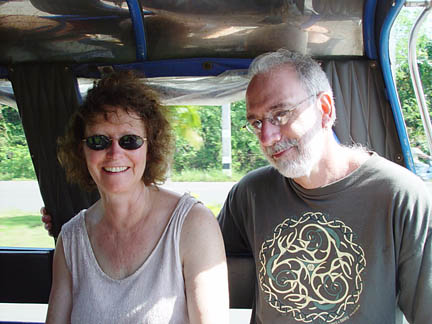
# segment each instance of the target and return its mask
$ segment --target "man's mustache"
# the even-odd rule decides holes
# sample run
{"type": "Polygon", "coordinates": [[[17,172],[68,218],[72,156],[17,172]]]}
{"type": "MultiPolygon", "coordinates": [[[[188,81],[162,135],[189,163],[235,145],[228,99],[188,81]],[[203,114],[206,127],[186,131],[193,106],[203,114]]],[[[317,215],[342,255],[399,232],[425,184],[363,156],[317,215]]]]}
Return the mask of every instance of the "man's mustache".
{"type": "Polygon", "coordinates": [[[267,147],[264,148],[265,153],[269,156],[271,156],[284,150],[286,150],[292,147],[298,147],[298,141],[295,139],[284,139],[280,141],[271,146],[267,147]]]}

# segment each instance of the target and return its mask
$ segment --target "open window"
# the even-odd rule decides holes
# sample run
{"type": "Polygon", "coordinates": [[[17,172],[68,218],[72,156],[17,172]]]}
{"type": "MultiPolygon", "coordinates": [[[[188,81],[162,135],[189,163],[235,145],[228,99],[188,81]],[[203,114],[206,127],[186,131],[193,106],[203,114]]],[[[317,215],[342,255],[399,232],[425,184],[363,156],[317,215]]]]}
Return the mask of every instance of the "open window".
{"type": "Polygon", "coordinates": [[[401,107],[407,129],[411,156],[413,163],[413,171],[425,181],[432,182],[432,127],[431,122],[432,104],[431,100],[432,96],[432,38],[429,33],[432,27],[431,2],[407,1],[401,9],[392,29],[391,39],[392,53],[392,68],[401,107]]]}

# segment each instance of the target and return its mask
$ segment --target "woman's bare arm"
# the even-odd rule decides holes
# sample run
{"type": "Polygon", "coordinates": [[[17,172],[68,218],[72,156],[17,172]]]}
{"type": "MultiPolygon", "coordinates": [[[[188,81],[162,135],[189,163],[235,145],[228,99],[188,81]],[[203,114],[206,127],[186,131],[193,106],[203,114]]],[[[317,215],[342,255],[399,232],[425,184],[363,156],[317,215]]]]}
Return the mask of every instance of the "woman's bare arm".
{"type": "Polygon", "coordinates": [[[183,272],[185,281],[188,310],[190,322],[192,324],[219,324],[228,323],[229,319],[229,307],[228,282],[226,258],[222,236],[217,222],[213,214],[207,208],[200,204],[196,204],[189,213],[184,223],[181,235],[180,249],[183,263],[183,272]]]}
{"type": "Polygon", "coordinates": [[[59,236],[56,246],[53,263],[53,278],[49,301],[46,323],[48,324],[59,323],[63,324],[66,323],[70,323],[70,317],[72,305],[72,281],[70,272],[67,267],[64,252],[61,236],[59,236]]]}

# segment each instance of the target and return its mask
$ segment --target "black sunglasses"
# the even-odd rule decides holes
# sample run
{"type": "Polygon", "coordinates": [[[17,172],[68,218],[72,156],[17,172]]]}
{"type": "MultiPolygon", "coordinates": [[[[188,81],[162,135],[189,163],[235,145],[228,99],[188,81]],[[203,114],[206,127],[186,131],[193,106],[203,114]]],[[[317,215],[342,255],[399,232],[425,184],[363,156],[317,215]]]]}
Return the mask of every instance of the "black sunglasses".
{"type": "MultiPolygon", "coordinates": [[[[82,140],[86,143],[87,147],[91,149],[96,151],[103,150],[109,148],[112,144],[113,139],[107,136],[103,135],[93,135],[82,140]]],[[[147,138],[143,138],[137,135],[129,134],[131,135],[125,135],[119,138],[118,141],[120,147],[126,150],[135,150],[141,147],[147,138]]]]}

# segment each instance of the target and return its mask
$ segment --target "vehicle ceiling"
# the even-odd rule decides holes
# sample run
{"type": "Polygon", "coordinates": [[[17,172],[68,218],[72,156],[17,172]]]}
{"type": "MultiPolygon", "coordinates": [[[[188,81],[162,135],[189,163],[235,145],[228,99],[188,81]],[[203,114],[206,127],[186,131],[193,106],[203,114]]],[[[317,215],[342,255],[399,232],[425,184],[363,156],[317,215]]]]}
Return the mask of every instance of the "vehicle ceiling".
{"type": "MultiPolygon", "coordinates": [[[[371,40],[364,39],[365,8],[372,7],[378,16],[368,22],[373,26],[381,21],[380,16],[384,17],[392,1],[350,0],[105,0],[0,0],[0,78],[7,78],[9,68],[17,64],[38,64],[59,62],[71,65],[78,77],[95,78],[100,76],[100,66],[140,69],[148,78],[153,78],[157,88],[165,87],[169,78],[170,88],[161,91],[167,94],[168,103],[202,104],[206,98],[219,98],[207,104],[216,104],[237,100],[242,97],[247,80],[244,71],[249,65],[251,59],[262,53],[283,47],[319,58],[347,56],[365,57],[365,44],[371,40]],[[184,89],[204,90],[213,92],[198,97],[193,93],[194,100],[185,96],[184,89]],[[181,100],[176,101],[171,86],[180,90],[181,100]],[[205,82],[199,82],[196,77],[206,77],[205,82]],[[224,87],[219,94],[214,92],[220,87],[224,87]],[[221,78],[209,78],[223,74],[221,78]],[[231,82],[227,89],[226,81],[231,82]]],[[[10,85],[7,81],[0,82],[0,103],[14,102],[10,85]]],[[[375,31],[367,37],[375,37],[375,31]]]]}

